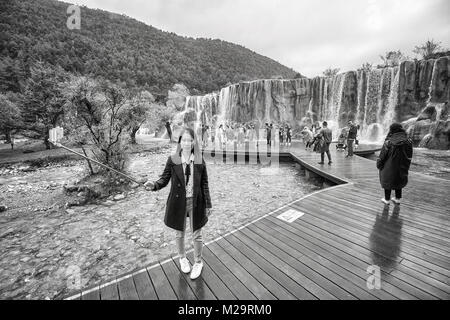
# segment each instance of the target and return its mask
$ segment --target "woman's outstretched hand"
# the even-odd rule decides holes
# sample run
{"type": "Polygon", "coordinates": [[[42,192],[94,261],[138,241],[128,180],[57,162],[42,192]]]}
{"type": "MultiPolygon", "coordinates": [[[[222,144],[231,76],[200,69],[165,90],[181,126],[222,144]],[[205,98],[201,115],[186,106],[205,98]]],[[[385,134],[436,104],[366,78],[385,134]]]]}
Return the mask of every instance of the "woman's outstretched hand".
{"type": "Polygon", "coordinates": [[[146,181],[148,182],[144,183],[144,186],[147,191],[153,191],[154,187],[154,183],[150,181],[146,181]]]}

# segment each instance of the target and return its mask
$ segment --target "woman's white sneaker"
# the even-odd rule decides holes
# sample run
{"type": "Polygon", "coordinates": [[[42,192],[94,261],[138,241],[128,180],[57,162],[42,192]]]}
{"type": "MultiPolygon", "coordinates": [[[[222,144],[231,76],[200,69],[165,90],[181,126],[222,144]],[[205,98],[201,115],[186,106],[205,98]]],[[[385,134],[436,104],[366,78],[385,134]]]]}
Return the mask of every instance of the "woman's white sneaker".
{"type": "Polygon", "coordinates": [[[194,280],[198,278],[200,275],[202,271],[203,266],[203,262],[199,262],[201,263],[195,263],[193,267],[192,271],[190,275],[190,279],[194,280]]]}
{"type": "Polygon", "coordinates": [[[392,200],[392,202],[393,202],[398,205],[400,204],[400,199],[398,199],[394,197],[392,200]]]}
{"type": "Polygon", "coordinates": [[[187,258],[180,258],[180,260],[179,260],[182,272],[187,274],[188,273],[191,271],[190,264],[187,258]]]}
{"type": "Polygon", "coordinates": [[[385,205],[389,205],[390,204],[389,200],[387,200],[384,198],[381,199],[381,200],[385,205]]]}

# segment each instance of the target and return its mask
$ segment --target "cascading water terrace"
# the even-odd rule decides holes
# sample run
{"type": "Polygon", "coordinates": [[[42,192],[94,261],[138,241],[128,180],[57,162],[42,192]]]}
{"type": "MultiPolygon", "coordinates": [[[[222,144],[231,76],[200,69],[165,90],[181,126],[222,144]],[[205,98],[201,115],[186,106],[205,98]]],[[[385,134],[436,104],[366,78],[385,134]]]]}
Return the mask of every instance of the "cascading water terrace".
{"type": "Polygon", "coordinates": [[[447,98],[448,84],[443,86],[442,76],[450,73],[445,68],[450,60],[446,57],[435,61],[431,60],[417,62],[411,61],[403,62],[400,67],[390,67],[379,69],[352,71],[329,77],[304,78],[291,80],[279,79],[266,79],[234,84],[222,89],[219,93],[210,94],[203,97],[188,97],[185,110],[192,109],[197,113],[197,120],[211,124],[213,119],[217,125],[229,121],[242,123],[257,121],[261,124],[268,122],[276,123],[289,122],[294,128],[318,122],[327,121],[336,138],[349,119],[360,125],[359,140],[368,143],[382,143],[389,127],[395,121],[404,121],[414,117],[430,102],[444,103],[447,98]],[[446,70],[437,72],[437,68],[446,70]]]}

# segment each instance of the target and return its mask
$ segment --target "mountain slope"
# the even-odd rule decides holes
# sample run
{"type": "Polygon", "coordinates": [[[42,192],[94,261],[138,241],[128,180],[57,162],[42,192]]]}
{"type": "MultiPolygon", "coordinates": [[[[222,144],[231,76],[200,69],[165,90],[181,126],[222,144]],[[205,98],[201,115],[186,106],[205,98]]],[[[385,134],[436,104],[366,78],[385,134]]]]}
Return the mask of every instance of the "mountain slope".
{"type": "Polygon", "coordinates": [[[0,37],[0,54],[4,64],[8,63],[25,74],[31,61],[42,60],[61,67],[70,72],[102,77],[115,81],[122,81],[131,86],[145,87],[154,93],[163,94],[175,83],[184,83],[195,93],[205,93],[219,89],[228,83],[277,76],[293,78],[297,73],[273,60],[255,53],[241,46],[219,40],[199,39],[178,36],[173,33],[165,32],[126,16],[81,7],[81,30],[69,30],[66,26],[68,15],[66,11],[69,4],[50,0],[27,0],[23,1],[3,0],[0,5],[0,26],[2,30],[0,37]]]}

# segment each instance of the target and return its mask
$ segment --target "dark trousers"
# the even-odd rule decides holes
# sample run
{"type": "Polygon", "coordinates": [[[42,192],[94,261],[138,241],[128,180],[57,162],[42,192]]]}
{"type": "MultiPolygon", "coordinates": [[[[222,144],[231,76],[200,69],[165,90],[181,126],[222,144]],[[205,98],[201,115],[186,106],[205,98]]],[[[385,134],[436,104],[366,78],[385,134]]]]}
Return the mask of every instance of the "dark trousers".
{"type": "Polygon", "coordinates": [[[329,149],[329,147],[330,143],[327,143],[327,149],[326,151],[321,153],[321,162],[324,162],[324,156],[326,152],[329,161],[331,161],[331,155],[329,149]]]}
{"type": "Polygon", "coordinates": [[[353,156],[353,147],[354,139],[349,139],[347,140],[348,152],[348,156],[353,156]]]}
{"type": "MultiPolygon", "coordinates": [[[[393,190],[389,189],[385,189],[384,192],[385,190],[385,198],[386,200],[390,200],[391,198],[391,191],[393,190]]],[[[395,198],[400,199],[402,198],[402,189],[396,189],[395,192],[395,198]]]]}

